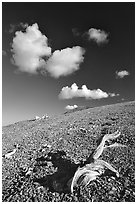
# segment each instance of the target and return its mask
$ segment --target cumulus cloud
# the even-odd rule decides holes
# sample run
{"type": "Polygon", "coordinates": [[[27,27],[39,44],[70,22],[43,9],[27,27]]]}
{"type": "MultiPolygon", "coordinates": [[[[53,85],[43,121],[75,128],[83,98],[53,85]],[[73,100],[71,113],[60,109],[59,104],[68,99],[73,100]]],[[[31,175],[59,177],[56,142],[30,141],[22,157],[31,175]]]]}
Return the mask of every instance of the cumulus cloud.
{"type": "Polygon", "coordinates": [[[26,72],[33,74],[37,74],[38,72],[44,75],[48,73],[53,77],[57,78],[61,76],[66,76],[76,71],[80,68],[80,64],[83,62],[84,58],[83,56],[85,52],[85,50],[79,46],[77,46],[70,48],[66,48],[61,50],[57,50],[52,53],[51,52],[51,47],[48,46],[48,40],[46,36],[42,34],[38,27],[37,23],[33,24],[32,26],[28,26],[28,24],[26,24],[20,23],[20,27],[21,25],[25,30],[24,32],[20,31],[16,31],[15,33],[15,37],[13,39],[12,48],[13,56],[12,60],[14,63],[19,69],[19,71],[26,72]]]}
{"type": "Polygon", "coordinates": [[[76,105],[67,105],[65,108],[65,109],[70,110],[72,110],[78,108],[78,106],[76,105]]]}
{"type": "Polygon", "coordinates": [[[78,46],[75,46],[75,47],[63,49],[61,50],[56,50],[48,60],[46,64],[46,69],[50,74],[52,76],[56,78],[60,77],[61,76],[65,76],[71,74],[79,69],[80,62],[81,63],[82,63],[84,59],[83,54],[85,53],[84,49],[78,46]]]}
{"type": "Polygon", "coordinates": [[[130,75],[130,73],[128,71],[124,70],[120,71],[116,71],[116,78],[124,78],[126,76],[130,75]]]}
{"type": "Polygon", "coordinates": [[[19,70],[25,72],[34,73],[32,74],[36,73],[37,69],[43,65],[44,61],[42,58],[43,56],[47,56],[47,57],[51,55],[51,49],[52,48],[48,47],[48,41],[47,37],[40,32],[38,27],[37,23],[36,23],[31,26],[29,26],[26,28],[26,32],[18,31],[15,33],[15,37],[13,39],[12,48],[14,64],[19,67],[19,70]]]}
{"type": "Polygon", "coordinates": [[[89,40],[93,40],[94,41],[99,45],[100,44],[107,43],[108,41],[108,33],[104,31],[99,29],[98,29],[93,28],[89,29],[87,33],[89,38],[89,40]]]}
{"type": "Polygon", "coordinates": [[[109,93],[109,96],[112,97],[119,96],[121,94],[109,93]]]}
{"type": "Polygon", "coordinates": [[[83,97],[87,99],[97,99],[106,98],[110,96],[111,97],[115,96],[114,93],[107,93],[101,90],[102,89],[91,90],[86,87],[86,85],[82,85],[82,87],[83,88],[79,89],[76,83],[73,83],[71,87],[65,86],[67,87],[63,87],[59,95],[59,98],[62,99],[71,99],[77,97],[83,97]]]}

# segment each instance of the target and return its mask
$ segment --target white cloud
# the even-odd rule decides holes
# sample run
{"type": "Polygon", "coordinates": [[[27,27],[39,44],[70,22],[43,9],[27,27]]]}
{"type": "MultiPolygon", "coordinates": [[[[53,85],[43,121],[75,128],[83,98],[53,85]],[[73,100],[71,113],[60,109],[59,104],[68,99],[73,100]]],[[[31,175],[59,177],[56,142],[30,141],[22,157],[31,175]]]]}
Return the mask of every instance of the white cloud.
{"type": "MultiPolygon", "coordinates": [[[[15,37],[13,39],[12,48],[14,64],[19,67],[19,70],[25,72],[34,73],[32,74],[37,73],[37,69],[43,65],[45,61],[41,58],[46,56],[46,57],[50,56],[51,52],[51,48],[49,47],[48,46],[48,41],[47,37],[40,32],[38,27],[37,23],[36,23],[31,26],[29,26],[26,28],[26,32],[18,31],[15,33],[15,37]]],[[[27,24],[24,25],[27,26],[27,24]]]]}
{"type": "Polygon", "coordinates": [[[130,75],[130,73],[128,71],[124,70],[120,71],[116,71],[116,77],[119,78],[124,78],[126,76],[130,75]]]}
{"type": "Polygon", "coordinates": [[[104,31],[99,29],[91,28],[90,30],[89,28],[87,35],[88,33],[89,40],[91,40],[95,41],[98,45],[103,43],[107,43],[108,41],[108,33],[107,33],[104,31]]]}
{"type": "Polygon", "coordinates": [[[97,99],[106,98],[110,96],[111,97],[115,96],[114,93],[107,93],[101,90],[102,89],[91,90],[86,87],[86,85],[82,85],[82,88],[80,89],[78,89],[78,87],[75,82],[71,87],[65,86],[67,87],[63,87],[59,95],[59,98],[62,99],[71,99],[77,97],[85,97],[87,99],[97,99]]]}
{"type": "Polygon", "coordinates": [[[27,72],[33,74],[37,74],[37,72],[39,72],[44,75],[48,72],[51,76],[57,78],[61,76],[66,76],[78,70],[81,62],[82,63],[84,59],[83,54],[84,56],[85,50],[79,46],[54,51],[52,55],[51,51],[51,47],[48,46],[48,40],[46,36],[42,34],[38,27],[37,23],[33,24],[32,26],[28,26],[28,24],[26,24],[20,23],[19,25],[25,30],[24,32],[20,31],[15,32],[15,36],[13,39],[12,48],[13,56],[12,60],[17,67],[19,68],[18,70],[23,72],[27,72]]]}
{"type": "Polygon", "coordinates": [[[78,106],[76,105],[67,105],[65,108],[65,109],[70,110],[72,110],[78,108],[78,106]]]}
{"type": "Polygon", "coordinates": [[[75,47],[63,49],[60,51],[61,50],[56,50],[48,60],[46,64],[46,69],[50,74],[52,76],[56,78],[60,77],[61,76],[65,76],[70,74],[78,70],[79,68],[80,63],[82,63],[84,59],[83,55],[85,52],[86,51],[82,48],[78,46],[75,46],[75,47]]]}
{"type": "Polygon", "coordinates": [[[121,94],[109,93],[109,96],[113,97],[118,96],[121,94]]]}

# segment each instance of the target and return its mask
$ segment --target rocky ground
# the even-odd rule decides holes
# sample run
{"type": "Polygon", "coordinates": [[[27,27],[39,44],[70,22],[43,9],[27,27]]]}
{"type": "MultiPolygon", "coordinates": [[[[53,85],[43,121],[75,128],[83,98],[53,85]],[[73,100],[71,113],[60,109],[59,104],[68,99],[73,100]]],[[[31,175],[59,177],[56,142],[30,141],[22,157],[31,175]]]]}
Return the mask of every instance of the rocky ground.
{"type": "Polygon", "coordinates": [[[38,202],[51,201],[55,202],[60,201],[73,202],[86,202],[90,201],[97,202],[107,202],[111,201],[128,202],[135,202],[135,108],[135,102],[126,102],[107,106],[77,110],[54,117],[38,120],[31,120],[19,122],[2,128],[2,145],[3,149],[2,168],[2,202],[38,202]],[[73,195],[68,191],[65,184],[68,178],[72,176],[77,168],[92,152],[97,146],[99,140],[102,135],[116,131],[117,130],[121,131],[121,136],[115,140],[117,142],[126,145],[127,147],[108,148],[103,153],[101,158],[109,163],[117,169],[121,176],[118,178],[108,172],[104,175],[91,182],[87,187],[80,186],[76,188],[73,195]],[[18,144],[17,151],[9,158],[5,157],[9,150],[14,150],[18,144]],[[64,178],[63,186],[59,186],[56,182],[59,178],[64,178]]]}

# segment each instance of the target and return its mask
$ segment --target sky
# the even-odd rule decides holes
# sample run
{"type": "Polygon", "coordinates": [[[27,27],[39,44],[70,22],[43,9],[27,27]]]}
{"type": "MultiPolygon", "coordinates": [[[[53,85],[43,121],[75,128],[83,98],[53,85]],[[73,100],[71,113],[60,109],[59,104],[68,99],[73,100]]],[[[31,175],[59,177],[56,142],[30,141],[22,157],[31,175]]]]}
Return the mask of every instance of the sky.
{"type": "Polygon", "coordinates": [[[20,121],[34,118],[36,115],[41,117],[46,114],[51,115],[56,115],[64,112],[70,109],[74,109],[81,106],[88,106],[93,107],[135,100],[135,7],[134,3],[118,2],[111,3],[75,2],[68,2],[63,3],[59,2],[44,2],[40,3],[32,2],[17,2],[4,2],[2,5],[2,125],[8,125],[20,121]]]}

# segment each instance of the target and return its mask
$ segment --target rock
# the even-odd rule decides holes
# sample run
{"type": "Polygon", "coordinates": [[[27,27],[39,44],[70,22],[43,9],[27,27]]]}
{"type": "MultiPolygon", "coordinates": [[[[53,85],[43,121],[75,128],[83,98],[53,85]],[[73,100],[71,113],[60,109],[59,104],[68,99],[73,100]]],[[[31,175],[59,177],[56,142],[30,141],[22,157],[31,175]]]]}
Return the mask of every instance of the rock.
{"type": "Polygon", "coordinates": [[[40,120],[41,118],[39,116],[35,116],[34,120],[35,119],[36,120],[40,120]]]}
{"type": "Polygon", "coordinates": [[[80,132],[83,132],[81,133],[86,134],[87,132],[88,131],[84,128],[80,128],[80,132]]]}
{"type": "Polygon", "coordinates": [[[41,119],[46,119],[50,117],[47,115],[43,115],[41,119]]]}
{"type": "Polygon", "coordinates": [[[33,168],[29,168],[25,175],[27,175],[25,176],[31,175],[32,171],[33,173],[33,168]]]}

